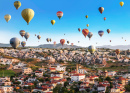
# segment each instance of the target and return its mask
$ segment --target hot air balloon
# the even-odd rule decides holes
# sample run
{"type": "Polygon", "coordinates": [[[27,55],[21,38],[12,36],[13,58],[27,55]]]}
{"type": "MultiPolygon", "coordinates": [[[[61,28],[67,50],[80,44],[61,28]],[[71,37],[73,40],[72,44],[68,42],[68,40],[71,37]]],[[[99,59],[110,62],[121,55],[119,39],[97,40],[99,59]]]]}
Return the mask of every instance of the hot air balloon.
{"type": "Polygon", "coordinates": [[[42,37],[39,35],[36,37],[39,39],[42,37]]]}
{"type": "Polygon", "coordinates": [[[123,37],[122,38],[123,40],[123,37]]]}
{"type": "Polygon", "coordinates": [[[107,29],[108,34],[112,31],[109,29],[107,29]]]}
{"type": "Polygon", "coordinates": [[[15,49],[20,45],[20,40],[18,38],[14,37],[15,38],[11,38],[10,41],[11,46],[15,49]]]}
{"type": "Polygon", "coordinates": [[[111,40],[110,41],[111,43],[111,40]]]}
{"type": "Polygon", "coordinates": [[[104,22],[106,19],[106,17],[104,17],[104,22]]]}
{"type": "Polygon", "coordinates": [[[115,51],[118,56],[120,54],[120,50],[119,49],[115,49],[117,50],[115,51]]]}
{"type": "Polygon", "coordinates": [[[25,35],[25,31],[24,30],[20,30],[20,32],[19,32],[22,37],[25,35]]]}
{"type": "Polygon", "coordinates": [[[95,52],[96,48],[92,45],[88,47],[88,51],[92,54],[95,52]]]}
{"type": "Polygon", "coordinates": [[[63,39],[61,39],[60,42],[62,45],[63,46],[65,42],[65,40],[63,39]]]}
{"type": "Polygon", "coordinates": [[[80,43],[80,41],[77,42],[80,43]]]}
{"type": "Polygon", "coordinates": [[[48,38],[45,40],[48,42],[51,40],[48,38]]]}
{"type": "Polygon", "coordinates": [[[78,28],[79,33],[81,30],[81,28],[78,28]]]}
{"type": "Polygon", "coordinates": [[[63,16],[63,12],[62,11],[58,11],[57,14],[57,16],[59,19],[63,16]]]}
{"type": "Polygon", "coordinates": [[[120,2],[120,3],[121,8],[124,4],[124,2],[120,2]]]}
{"type": "Polygon", "coordinates": [[[73,46],[73,43],[71,43],[71,46],[73,46]]]}
{"type": "Polygon", "coordinates": [[[34,11],[32,9],[26,8],[28,9],[24,9],[21,13],[21,14],[23,18],[27,23],[29,26],[29,23],[32,19],[34,16],[34,11]]]}
{"type": "Polygon", "coordinates": [[[104,32],[105,31],[99,31],[98,33],[100,36],[101,38],[103,36],[104,32]]]}
{"type": "Polygon", "coordinates": [[[7,23],[9,23],[7,22],[11,19],[11,15],[7,14],[4,16],[4,17],[7,23]]]}
{"type": "Polygon", "coordinates": [[[36,34],[35,35],[36,37],[36,34]]]}
{"type": "Polygon", "coordinates": [[[90,24],[85,25],[88,27],[89,25],[90,24]]]}
{"type": "Polygon", "coordinates": [[[65,35],[65,34],[64,33],[64,35],[65,35]]]}
{"type": "Polygon", "coordinates": [[[82,32],[86,39],[87,34],[88,36],[89,30],[87,29],[83,29],[82,32]]]}
{"type": "Polygon", "coordinates": [[[51,24],[54,25],[55,24],[55,20],[51,20],[51,24]]]}
{"type": "Polygon", "coordinates": [[[27,31],[24,36],[26,40],[26,42],[29,37],[30,35],[27,31]]]}
{"type": "Polygon", "coordinates": [[[88,18],[88,15],[84,16],[87,18],[88,18]]]}
{"type": "Polygon", "coordinates": [[[56,41],[54,41],[54,45],[56,45],[56,41]]]}
{"type": "Polygon", "coordinates": [[[15,8],[17,9],[21,6],[21,2],[19,1],[15,1],[14,4],[15,8]]]}
{"type": "Polygon", "coordinates": [[[50,43],[52,41],[51,37],[50,39],[50,43]]]}
{"type": "Polygon", "coordinates": [[[103,13],[104,9],[103,7],[99,7],[99,9],[98,9],[101,14],[103,13]]]}
{"type": "Polygon", "coordinates": [[[126,40],[125,39],[125,41],[126,41],[126,40]]]}
{"type": "Polygon", "coordinates": [[[71,42],[67,41],[68,44],[71,42]]]}
{"type": "Polygon", "coordinates": [[[91,33],[90,31],[87,36],[88,36],[89,40],[90,40],[93,35],[92,31],[91,33]]]}
{"type": "Polygon", "coordinates": [[[26,43],[25,41],[22,41],[21,44],[23,47],[27,44],[26,43]]]}

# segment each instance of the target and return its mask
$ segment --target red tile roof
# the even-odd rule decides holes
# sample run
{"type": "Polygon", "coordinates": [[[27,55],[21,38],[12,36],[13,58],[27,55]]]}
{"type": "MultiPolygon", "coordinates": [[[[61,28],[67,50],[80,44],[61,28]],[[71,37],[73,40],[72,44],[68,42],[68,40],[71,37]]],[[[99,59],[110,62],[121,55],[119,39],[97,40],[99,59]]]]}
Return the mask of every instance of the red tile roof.
{"type": "Polygon", "coordinates": [[[81,73],[72,75],[73,76],[85,76],[85,74],[82,74],[81,73]]]}

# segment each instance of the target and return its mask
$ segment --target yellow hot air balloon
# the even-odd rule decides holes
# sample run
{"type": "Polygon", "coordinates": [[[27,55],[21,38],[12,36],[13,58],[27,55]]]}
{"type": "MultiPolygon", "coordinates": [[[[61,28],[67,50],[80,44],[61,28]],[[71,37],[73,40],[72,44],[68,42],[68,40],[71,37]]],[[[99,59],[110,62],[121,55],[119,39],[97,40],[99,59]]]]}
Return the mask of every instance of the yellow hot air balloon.
{"type": "Polygon", "coordinates": [[[84,16],[87,18],[88,18],[88,15],[84,16]]]}
{"type": "Polygon", "coordinates": [[[23,18],[27,23],[29,26],[29,23],[32,19],[34,16],[34,11],[32,9],[26,8],[28,9],[24,9],[21,14],[23,18]]]}
{"type": "Polygon", "coordinates": [[[4,16],[4,17],[7,23],[9,23],[7,22],[11,19],[11,15],[7,14],[4,16]]]}
{"type": "Polygon", "coordinates": [[[85,25],[88,27],[89,25],[90,24],[85,25]]]}
{"type": "Polygon", "coordinates": [[[55,20],[51,20],[51,24],[54,25],[55,24],[55,20]]]}
{"type": "Polygon", "coordinates": [[[120,3],[121,8],[124,4],[124,2],[120,2],[120,3]]]}
{"type": "Polygon", "coordinates": [[[15,8],[17,9],[21,6],[21,2],[19,1],[15,1],[14,4],[15,8]]]}

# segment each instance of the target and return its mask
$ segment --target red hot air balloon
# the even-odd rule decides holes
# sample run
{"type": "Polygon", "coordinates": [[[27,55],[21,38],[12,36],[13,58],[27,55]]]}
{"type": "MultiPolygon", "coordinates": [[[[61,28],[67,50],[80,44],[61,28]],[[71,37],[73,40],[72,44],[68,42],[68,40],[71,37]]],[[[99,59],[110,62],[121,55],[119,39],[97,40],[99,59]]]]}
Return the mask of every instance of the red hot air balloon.
{"type": "Polygon", "coordinates": [[[62,11],[58,11],[57,14],[56,14],[59,19],[63,16],[63,12],[62,11]]]}
{"type": "Polygon", "coordinates": [[[106,19],[106,17],[104,17],[104,22],[106,19]]]}
{"type": "Polygon", "coordinates": [[[63,39],[61,39],[60,42],[62,45],[63,46],[65,42],[65,40],[63,39]]]}
{"type": "Polygon", "coordinates": [[[54,45],[56,45],[56,41],[54,41],[54,45]]]}
{"type": "Polygon", "coordinates": [[[83,29],[82,32],[86,39],[87,34],[88,36],[89,30],[87,29],[83,29]]]}
{"type": "Polygon", "coordinates": [[[110,41],[111,43],[111,40],[110,41]]]}
{"type": "Polygon", "coordinates": [[[73,43],[70,44],[73,46],[73,43]]]}

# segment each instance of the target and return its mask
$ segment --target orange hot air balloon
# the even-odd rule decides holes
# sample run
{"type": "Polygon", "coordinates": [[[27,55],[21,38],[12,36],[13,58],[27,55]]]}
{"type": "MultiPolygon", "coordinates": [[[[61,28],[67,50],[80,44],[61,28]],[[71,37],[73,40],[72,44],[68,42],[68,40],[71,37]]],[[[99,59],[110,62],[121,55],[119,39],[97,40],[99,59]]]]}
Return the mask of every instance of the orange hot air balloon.
{"type": "Polygon", "coordinates": [[[115,51],[118,56],[120,54],[120,50],[119,49],[115,49],[117,50],[115,51]]]}
{"type": "Polygon", "coordinates": [[[65,40],[63,39],[61,39],[60,42],[62,45],[63,46],[65,42],[65,40]]]}
{"type": "Polygon", "coordinates": [[[56,45],[56,41],[54,41],[54,45],[56,45]]]}
{"type": "Polygon", "coordinates": [[[87,29],[83,29],[82,32],[86,39],[87,34],[88,36],[89,30],[87,29]]]}
{"type": "Polygon", "coordinates": [[[106,17],[104,17],[104,22],[106,19],[106,17]]]}
{"type": "Polygon", "coordinates": [[[70,44],[73,46],[73,43],[70,44]]]}

